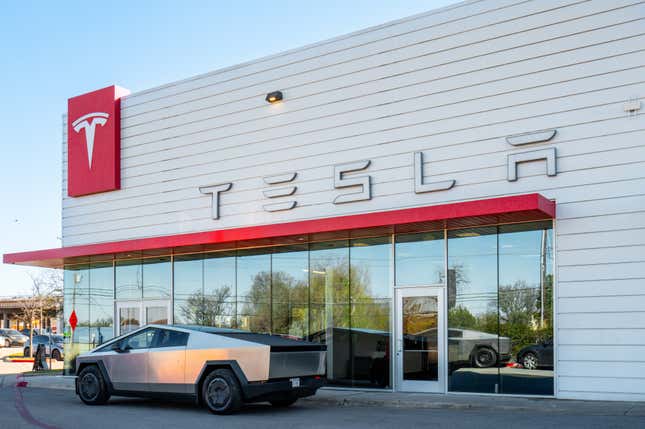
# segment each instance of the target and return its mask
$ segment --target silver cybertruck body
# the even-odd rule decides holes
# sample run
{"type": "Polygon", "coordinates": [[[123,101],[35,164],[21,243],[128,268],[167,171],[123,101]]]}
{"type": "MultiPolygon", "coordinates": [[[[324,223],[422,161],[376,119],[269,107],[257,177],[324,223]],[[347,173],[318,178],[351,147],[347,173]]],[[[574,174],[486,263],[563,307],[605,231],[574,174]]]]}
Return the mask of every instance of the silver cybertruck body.
{"type": "Polygon", "coordinates": [[[76,392],[82,401],[91,405],[105,403],[111,395],[123,396],[192,397],[215,413],[229,413],[235,411],[245,402],[269,401],[276,406],[287,406],[301,397],[313,395],[324,382],[326,345],[289,339],[275,335],[255,334],[244,331],[206,327],[188,326],[149,325],[114,339],[98,348],[76,358],[76,392]]]}

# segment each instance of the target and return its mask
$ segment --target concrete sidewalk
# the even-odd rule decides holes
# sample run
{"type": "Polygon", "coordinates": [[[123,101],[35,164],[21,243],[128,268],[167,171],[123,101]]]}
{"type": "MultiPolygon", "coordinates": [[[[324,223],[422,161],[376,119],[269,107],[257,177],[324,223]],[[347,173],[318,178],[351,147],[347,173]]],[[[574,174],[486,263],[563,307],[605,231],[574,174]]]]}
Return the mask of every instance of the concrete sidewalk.
{"type": "Polygon", "coordinates": [[[553,399],[479,395],[455,394],[427,394],[392,392],[356,391],[327,388],[321,390],[314,396],[302,400],[335,406],[392,407],[397,408],[471,410],[523,411],[588,415],[633,416],[645,416],[645,402],[586,401],[553,399]]]}
{"type": "MultiPolygon", "coordinates": [[[[312,405],[335,407],[380,407],[424,409],[475,410],[508,411],[519,412],[524,411],[550,413],[608,416],[645,416],[645,402],[588,401],[564,400],[545,398],[526,398],[501,396],[438,394],[426,394],[391,392],[361,391],[323,388],[313,397],[301,399],[312,405]]],[[[62,376],[29,376],[20,379],[27,382],[27,388],[42,388],[68,390],[74,390],[74,377],[62,376]]],[[[11,383],[15,384],[17,380],[15,375],[0,377],[0,386],[7,386],[11,383]]]]}

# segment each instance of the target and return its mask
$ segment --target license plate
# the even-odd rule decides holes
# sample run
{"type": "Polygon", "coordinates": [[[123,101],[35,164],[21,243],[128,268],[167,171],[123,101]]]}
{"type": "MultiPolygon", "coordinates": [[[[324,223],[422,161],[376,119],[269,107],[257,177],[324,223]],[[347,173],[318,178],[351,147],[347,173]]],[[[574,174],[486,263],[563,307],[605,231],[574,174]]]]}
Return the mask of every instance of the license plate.
{"type": "Polygon", "coordinates": [[[291,378],[290,381],[291,381],[291,385],[293,388],[300,387],[300,378],[291,378]]]}

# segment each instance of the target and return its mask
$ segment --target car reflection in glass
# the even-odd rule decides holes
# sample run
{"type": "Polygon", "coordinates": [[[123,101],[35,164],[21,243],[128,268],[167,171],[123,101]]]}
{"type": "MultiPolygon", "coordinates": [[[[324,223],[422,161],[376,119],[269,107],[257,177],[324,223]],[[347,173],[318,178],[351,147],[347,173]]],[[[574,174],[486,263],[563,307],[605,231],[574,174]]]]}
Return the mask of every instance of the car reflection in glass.
{"type": "Polygon", "coordinates": [[[529,345],[523,348],[517,353],[517,362],[522,365],[523,368],[533,370],[543,368],[553,368],[553,340],[551,339],[538,344],[529,345]]]}
{"type": "Polygon", "coordinates": [[[509,361],[511,357],[511,338],[474,330],[452,328],[448,330],[448,342],[450,361],[451,365],[454,369],[465,366],[471,366],[475,368],[489,368],[494,367],[509,361]]]}

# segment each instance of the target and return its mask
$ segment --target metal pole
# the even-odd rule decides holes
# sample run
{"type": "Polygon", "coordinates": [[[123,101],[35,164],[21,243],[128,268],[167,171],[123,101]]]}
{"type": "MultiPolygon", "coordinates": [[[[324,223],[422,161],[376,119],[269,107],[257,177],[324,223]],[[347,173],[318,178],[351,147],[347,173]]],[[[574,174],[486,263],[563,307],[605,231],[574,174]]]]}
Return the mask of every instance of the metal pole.
{"type": "Polygon", "coordinates": [[[52,363],[52,352],[53,354],[52,345],[52,339],[50,334],[48,334],[49,350],[49,363],[48,368],[49,370],[53,370],[52,363]]]}

